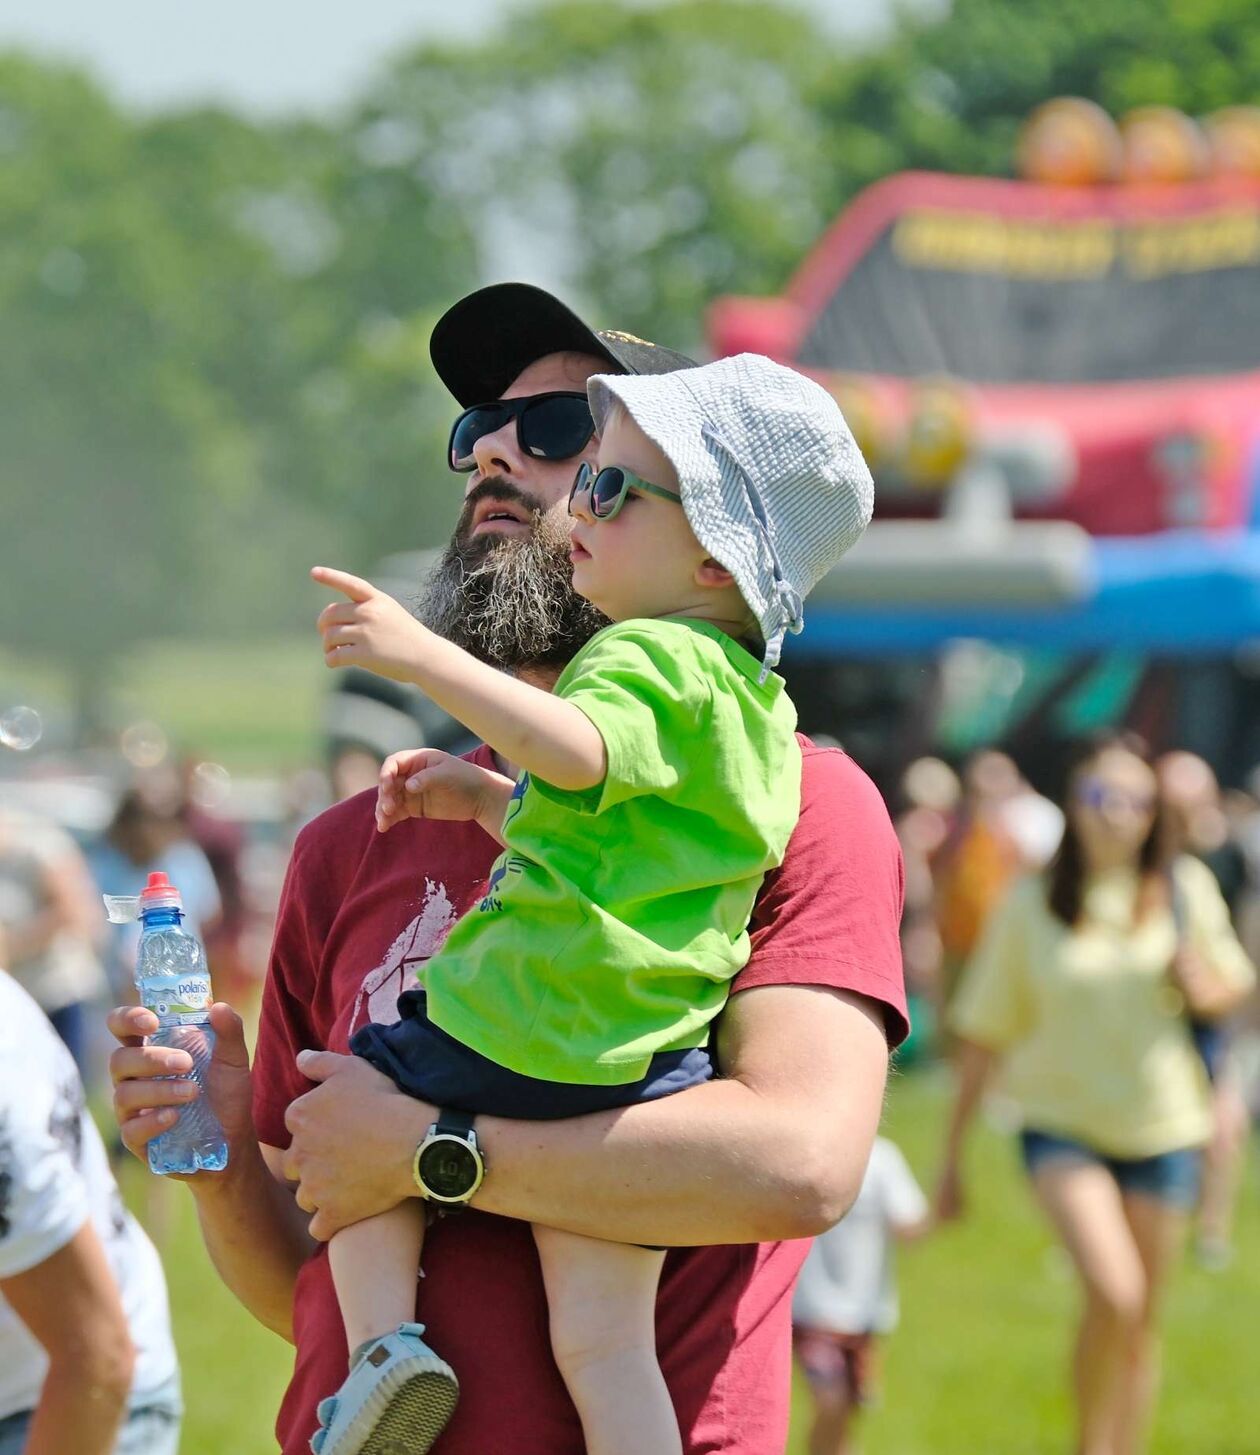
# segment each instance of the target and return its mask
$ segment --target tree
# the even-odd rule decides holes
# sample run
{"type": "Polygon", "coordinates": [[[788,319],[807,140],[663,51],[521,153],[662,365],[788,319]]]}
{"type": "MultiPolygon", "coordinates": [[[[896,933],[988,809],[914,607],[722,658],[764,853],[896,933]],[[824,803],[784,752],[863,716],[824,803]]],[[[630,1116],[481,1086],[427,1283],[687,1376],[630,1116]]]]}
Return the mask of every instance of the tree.
{"type": "Polygon", "coordinates": [[[807,18],[771,4],[693,0],[657,8],[563,0],[514,13],[495,34],[472,45],[425,45],[400,58],[379,81],[355,123],[399,167],[421,175],[442,211],[465,218],[476,239],[475,272],[484,278],[530,275],[570,281],[598,320],[681,347],[698,344],[704,305],[720,291],[775,288],[825,219],[818,206],[826,152],[812,93],[829,66],[823,36],[807,18]]]}
{"type": "Polygon", "coordinates": [[[143,122],[123,115],[85,76],[12,56],[0,61],[0,195],[8,225],[0,242],[0,431],[0,589],[5,643],[60,662],[72,673],[84,726],[101,716],[105,682],[119,656],[146,637],[276,631],[305,617],[310,599],[300,588],[315,540],[342,541],[358,560],[372,531],[339,532],[335,518],[368,522],[380,432],[364,419],[355,436],[369,445],[344,479],[345,454],[329,448],[321,410],[330,373],[356,359],[384,315],[371,307],[374,274],[344,241],[358,223],[345,196],[358,185],[343,138],[319,126],[259,127],[220,111],[197,111],[143,122]]]}

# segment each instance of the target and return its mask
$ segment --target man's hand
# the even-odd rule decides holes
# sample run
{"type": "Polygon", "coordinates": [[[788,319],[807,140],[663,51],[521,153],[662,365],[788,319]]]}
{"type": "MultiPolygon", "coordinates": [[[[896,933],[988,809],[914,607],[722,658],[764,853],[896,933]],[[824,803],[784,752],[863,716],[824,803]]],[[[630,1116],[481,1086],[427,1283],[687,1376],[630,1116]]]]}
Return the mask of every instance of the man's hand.
{"type": "Polygon", "coordinates": [[[395,681],[413,681],[432,634],[396,600],[361,578],[331,568],[315,567],[311,571],[312,579],[341,593],[348,599],[330,604],[321,612],[316,624],[323,639],[326,666],[333,668],[358,666],[395,681]]]}
{"type": "Polygon", "coordinates": [[[385,760],[379,776],[376,828],[383,833],[406,818],[424,818],[442,820],[475,820],[500,842],[505,814],[514,785],[507,777],[436,749],[427,748],[396,753],[385,760]]]}
{"type": "Polygon", "coordinates": [[[314,1214],[309,1231],[313,1237],[325,1241],[341,1228],[392,1208],[416,1191],[410,1163],[415,1150],[437,1110],[402,1093],[388,1079],[359,1057],[304,1050],[296,1060],[301,1073],[319,1085],[289,1105],[285,1119],[292,1140],[284,1159],[285,1179],[297,1184],[297,1205],[314,1214]]]}
{"type": "MultiPolygon", "coordinates": [[[[145,1161],[149,1142],[174,1126],[179,1110],[202,1093],[191,1077],[192,1059],[186,1051],[143,1044],[145,1037],[155,1035],[160,1026],[153,1012],[138,1006],[122,1006],[108,1012],[107,1027],[120,1044],[110,1057],[109,1068],[114,1088],[113,1106],[123,1143],[135,1155],[145,1161]]],[[[233,1155],[254,1138],[249,1064],[241,1019],[225,1002],[212,1005],[209,1019],[216,1036],[206,1087],[210,1103],[223,1128],[229,1147],[229,1165],[233,1155]]],[[[206,1178],[221,1175],[202,1172],[191,1176],[206,1178]]]]}

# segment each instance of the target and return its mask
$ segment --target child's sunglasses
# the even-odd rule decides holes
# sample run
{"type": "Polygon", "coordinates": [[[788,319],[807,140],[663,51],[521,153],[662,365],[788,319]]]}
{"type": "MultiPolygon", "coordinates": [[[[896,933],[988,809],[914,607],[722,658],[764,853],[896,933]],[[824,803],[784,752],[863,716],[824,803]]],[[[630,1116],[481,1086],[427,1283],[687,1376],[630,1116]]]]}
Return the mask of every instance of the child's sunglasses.
{"type": "Polygon", "coordinates": [[[478,440],[501,429],[510,420],[515,418],[519,446],[523,452],[535,458],[558,460],[570,458],[584,449],[595,431],[586,392],[552,392],[479,404],[464,410],[453,423],[448,445],[448,466],[453,471],[466,474],[475,468],[474,446],[478,440]]]}
{"type": "Polygon", "coordinates": [[[579,467],[568,501],[568,514],[573,515],[575,503],[583,496],[588,497],[584,507],[594,519],[604,521],[611,520],[619,513],[629,492],[633,490],[656,496],[681,505],[679,495],[645,481],[621,467],[608,466],[596,472],[589,463],[583,462],[579,467]]]}

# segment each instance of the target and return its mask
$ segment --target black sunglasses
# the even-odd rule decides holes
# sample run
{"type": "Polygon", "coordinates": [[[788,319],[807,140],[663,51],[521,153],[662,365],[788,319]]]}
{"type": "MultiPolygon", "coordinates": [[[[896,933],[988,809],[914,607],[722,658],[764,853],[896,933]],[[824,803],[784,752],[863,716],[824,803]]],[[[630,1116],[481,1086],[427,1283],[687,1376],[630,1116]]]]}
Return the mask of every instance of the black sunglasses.
{"type": "Polygon", "coordinates": [[[586,507],[593,519],[604,521],[610,520],[618,514],[631,490],[654,495],[680,505],[680,497],[673,492],[645,481],[622,467],[608,466],[596,472],[588,462],[583,462],[579,467],[568,501],[568,514],[573,515],[575,502],[583,495],[587,496],[586,507]]]}
{"type": "Polygon", "coordinates": [[[535,458],[558,460],[570,458],[583,450],[595,432],[586,392],[553,392],[477,404],[463,411],[453,424],[448,445],[448,466],[453,471],[466,474],[476,468],[474,446],[478,440],[501,429],[510,420],[515,417],[518,443],[522,451],[535,458]]]}

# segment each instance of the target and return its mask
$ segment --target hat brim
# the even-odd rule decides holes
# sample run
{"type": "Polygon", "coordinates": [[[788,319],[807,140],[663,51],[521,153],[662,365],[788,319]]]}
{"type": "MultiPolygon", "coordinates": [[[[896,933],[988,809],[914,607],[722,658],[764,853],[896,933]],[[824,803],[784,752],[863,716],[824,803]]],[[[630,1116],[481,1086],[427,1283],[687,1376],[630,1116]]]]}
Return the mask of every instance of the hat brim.
{"type": "Polygon", "coordinates": [[[457,301],[437,322],[430,338],[430,354],[435,370],[455,399],[465,408],[499,398],[526,367],[549,354],[565,352],[588,354],[605,362],[613,372],[633,374],[662,373],[695,366],[694,359],[624,333],[593,330],[560,300],[539,287],[522,283],[501,283],[482,288],[457,301]]]}

